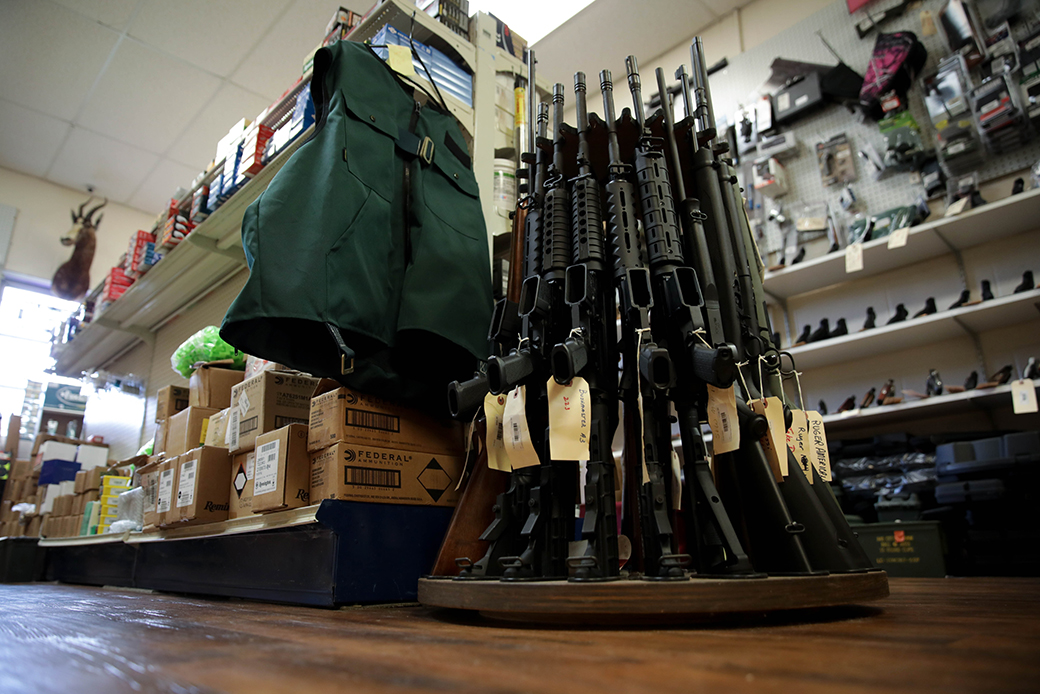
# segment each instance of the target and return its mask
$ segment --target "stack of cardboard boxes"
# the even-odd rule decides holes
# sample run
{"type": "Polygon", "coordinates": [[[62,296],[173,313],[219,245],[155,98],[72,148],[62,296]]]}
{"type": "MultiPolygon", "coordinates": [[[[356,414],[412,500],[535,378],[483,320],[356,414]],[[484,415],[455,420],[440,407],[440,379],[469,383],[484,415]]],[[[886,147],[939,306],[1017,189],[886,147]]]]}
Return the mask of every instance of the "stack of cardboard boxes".
{"type": "Polygon", "coordinates": [[[10,472],[0,503],[0,537],[39,536],[42,519],[39,514],[32,514],[26,518],[26,523],[21,522],[23,515],[13,510],[13,506],[24,503],[34,505],[37,501],[39,471],[34,471],[30,460],[16,460],[11,463],[10,472]]]}

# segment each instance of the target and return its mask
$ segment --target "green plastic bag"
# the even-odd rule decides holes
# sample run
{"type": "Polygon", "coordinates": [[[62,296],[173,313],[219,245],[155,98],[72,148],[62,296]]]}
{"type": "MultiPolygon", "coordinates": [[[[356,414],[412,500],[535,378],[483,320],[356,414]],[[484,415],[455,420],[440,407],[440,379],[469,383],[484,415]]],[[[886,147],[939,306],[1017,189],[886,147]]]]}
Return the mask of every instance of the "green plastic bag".
{"type": "Polygon", "coordinates": [[[171,357],[171,365],[174,371],[188,379],[194,370],[194,365],[198,363],[232,359],[233,363],[230,368],[239,369],[244,369],[246,355],[242,352],[237,350],[222,339],[219,334],[219,328],[215,326],[207,326],[190,337],[175,350],[171,357]]]}

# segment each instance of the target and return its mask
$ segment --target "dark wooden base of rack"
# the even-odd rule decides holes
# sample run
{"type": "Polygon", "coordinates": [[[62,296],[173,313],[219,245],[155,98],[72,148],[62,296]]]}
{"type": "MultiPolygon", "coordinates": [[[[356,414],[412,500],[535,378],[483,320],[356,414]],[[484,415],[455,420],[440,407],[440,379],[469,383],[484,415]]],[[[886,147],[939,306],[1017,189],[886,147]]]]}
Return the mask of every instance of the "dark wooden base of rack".
{"type": "Polygon", "coordinates": [[[575,624],[623,624],[678,623],[702,620],[717,615],[831,607],[883,599],[889,596],[888,578],[884,570],[860,573],[797,577],[773,577],[754,579],[695,578],[682,581],[656,581],[635,579],[582,583],[562,581],[508,582],[494,580],[466,581],[433,577],[419,580],[418,600],[428,607],[470,610],[490,618],[514,621],[575,624]]]}

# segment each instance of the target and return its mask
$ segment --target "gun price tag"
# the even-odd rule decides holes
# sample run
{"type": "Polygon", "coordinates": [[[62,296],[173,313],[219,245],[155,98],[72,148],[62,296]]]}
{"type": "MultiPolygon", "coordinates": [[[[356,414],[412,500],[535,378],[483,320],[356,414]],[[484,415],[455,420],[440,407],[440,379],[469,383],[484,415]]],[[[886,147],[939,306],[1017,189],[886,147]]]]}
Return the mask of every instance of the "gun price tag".
{"type": "Polygon", "coordinates": [[[809,431],[809,458],[823,481],[831,482],[832,478],[827,441],[822,416],[816,411],[806,411],[809,431]]]}
{"type": "Polygon", "coordinates": [[[506,472],[510,472],[512,468],[505,448],[504,435],[504,409],[506,401],[506,395],[495,395],[488,393],[484,400],[484,409],[487,425],[485,443],[488,456],[488,466],[492,469],[506,472]]]}
{"type": "Polygon", "coordinates": [[[845,256],[845,269],[846,273],[850,273],[863,270],[864,266],[863,261],[863,247],[862,243],[854,243],[847,246],[845,256]]]}
{"type": "Polygon", "coordinates": [[[737,450],[740,444],[740,435],[737,417],[737,412],[734,385],[724,389],[717,388],[709,384],[707,385],[708,397],[707,411],[709,427],[712,433],[712,451],[716,455],[737,450]]]}
{"type": "Polygon", "coordinates": [[[567,385],[560,385],[551,376],[547,382],[550,454],[554,460],[588,460],[590,455],[589,446],[591,423],[591,403],[589,386],[584,378],[576,377],[567,385]]]}
{"type": "Polygon", "coordinates": [[[761,442],[777,482],[782,482],[789,472],[786,442],[786,428],[784,424],[783,404],[777,396],[763,399],[758,399],[751,401],[753,411],[766,417],[768,424],[768,432],[761,438],[761,442]]]}
{"type": "Polygon", "coordinates": [[[410,47],[405,46],[387,45],[388,57],[387,61],[392,70],[406,77],[415,76],[415,71],[412,59],[410,47]]]}
{"type": "Polygon", "coordinates": [[[1013,409],[1015,414],[1025,414],[1038,412],[1038,405],[1036,393],[1036,389],[1033,380],[1023,379],[1012,382],[1011,388],[1013,403],[1013,409]]]}
{"type": "Polygon", "coordinates": [[[792,410],[792,426],[787,433],[787,444],[811,485],[813,481],[808,454],[808,444],[809,434],[806,413],[801,410],[792,410]]]}
{"type": "Polygon", "coordinates": [[[943,217],[950,217],[955,216],[963,212],[970,200],[970,196],[965,196],[948,206],[943,217]]]}
{"type": "Polygon", "coordinates": [[[679,457],[674,448],[670,450],[671,470],[671,484],[672,508],[676,511],[681,511],[682,495],[681,472],[681,467],[679,457]]]}
{"type": "Polygon", "coordinates": [[[903,227],[892,232],[889,236],[887,245],[888,249],[893,249],[906,246],[908,241],[909,227],[903,227]]]}
{"type": "Polygon", "coordinates": [[[519,386],[507,396],[504,412],[504,425],[503,429],[504,445],[511,465],[513,469],[540,465],[540,461],[532,443],[526,419],[525,400],[525,386],[519,386]]]}

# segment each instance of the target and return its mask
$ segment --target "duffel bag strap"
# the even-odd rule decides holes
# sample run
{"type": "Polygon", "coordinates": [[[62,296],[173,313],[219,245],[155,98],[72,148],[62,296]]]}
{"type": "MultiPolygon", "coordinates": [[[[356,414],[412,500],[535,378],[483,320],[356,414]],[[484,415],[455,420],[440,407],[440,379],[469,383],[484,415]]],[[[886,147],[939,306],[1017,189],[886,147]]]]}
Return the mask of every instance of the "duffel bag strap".
{"type": "Polygon", "coordinates": [[[325,325],[332,336],[340,353],[340,371],[341,375],[353,374],[355,354],[346,344],[338,328],[333,324],[326,322],[325,325]]]}

